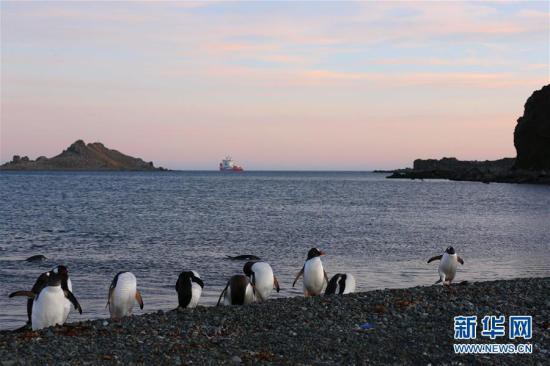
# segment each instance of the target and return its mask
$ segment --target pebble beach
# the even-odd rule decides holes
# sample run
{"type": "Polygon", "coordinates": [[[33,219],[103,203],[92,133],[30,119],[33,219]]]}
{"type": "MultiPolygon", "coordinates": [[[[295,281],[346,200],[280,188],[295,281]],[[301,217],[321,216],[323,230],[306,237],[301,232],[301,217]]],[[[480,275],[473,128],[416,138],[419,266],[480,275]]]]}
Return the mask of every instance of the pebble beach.
{"type": "Polygon", "coordinates": [[[116,322],[106,319],[71,323],[38,331],[23,330],[13,331],[0,331],[0,365],[34,364],[55,365],[133,364],[138,365],[159,364],[182,365],[199,364],[288,364],[321,365],[356,364],[427,364],[468,365],[473,364],[526,365],[543,365],[549,360],[550,322],[550,277],[453,284],[452,286],[431,286],[371,291],[339,296],[299,297],[278,299],[242,306],[198,307],[194,309],[160,311],[148,314],[128,317],[116,322]],[[453,317],[459,315],[477,315],[479,319],[485,315],[533,315],[533,335],[531,340],[509,340],[507,336],[493,341],[479,337],[471,343],[532,343],[533,354],[499,355],[456,355],[453,347],[453,317]]]}

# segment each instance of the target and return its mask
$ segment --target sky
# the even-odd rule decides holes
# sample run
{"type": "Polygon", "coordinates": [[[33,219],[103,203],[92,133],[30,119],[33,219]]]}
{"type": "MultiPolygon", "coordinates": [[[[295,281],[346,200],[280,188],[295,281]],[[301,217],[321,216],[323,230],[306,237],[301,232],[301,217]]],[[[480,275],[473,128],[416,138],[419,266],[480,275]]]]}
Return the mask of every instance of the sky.
{"type": "Polygon", "coordinates": [[[221,158],[228,154],[249,170],[371,170],[411,166],[414,159],[450,157],[481,160],[515,156],[512,131],[530,93],[550,83],[550,2],[266,2],[144,2],[122,1],[71,2],[1,1],[1,83],[0,162],[10,161],[12,155],[55,156],[77,139],[96,142],[171,169],[216,169],[221,158]]]}

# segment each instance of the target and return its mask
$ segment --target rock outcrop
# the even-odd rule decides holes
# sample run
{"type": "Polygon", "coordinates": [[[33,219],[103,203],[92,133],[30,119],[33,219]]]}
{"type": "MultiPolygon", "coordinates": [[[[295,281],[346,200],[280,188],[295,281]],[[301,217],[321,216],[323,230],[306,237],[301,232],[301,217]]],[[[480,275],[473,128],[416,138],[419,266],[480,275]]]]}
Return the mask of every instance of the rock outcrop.
{"type": "Polygon", "coordinates": [[[135,158],[124,154],[116,150],[108,149],[100,142],[86,144],[81,140],[77,140],[60,154],[51,158],[41,156],[34,160],[30,160],[27,156],[22,157],[15,155],[12,161],[0,166],[0,170],[78,170],[101,171],[106,170],[129,171],[149,171],[166,170],[164,169],[155,167],[152,162],[146,162],[139,158],[135,158]]]}
{"type": "Polygon", "coordinates": [[[415,160],[412,168],[395,170],[388,178],[429,179],[444,179],[468,181],[522,183],[533,183],[550,184],[550,85],[546,85],[540,90],[534,92],[525,104],[524,115],[519,118],[514,133],[514,144],[516,148],[517,158],[505,158],[493,161],[461,161],[454,158],[415,160]]]}
{"type": "Polygon", "coordinates": [[[541,89],[534,92],[528,99],[525,104],[523,117],[518,118],[514,133],[514,143],[517,153],[516,168],[530,170],[545,170],[550,171],[550,85],[546,85],[541,89]]]}
{"type": "Polygon", "coordinates": [[[514,168],[516,159],[512,158],[505,158],[493,161],[462,161],[455,158],[444,158],[439,160],[433,159],[418,159],[414,161],[413,168],[395,170],[388,178],[427,179],[446,179],[460,181],[477,181],[485,183],[493,182],[514,183],[537,183],[550,184],[550,175],[542,171],[520,170],[514,168]]]}

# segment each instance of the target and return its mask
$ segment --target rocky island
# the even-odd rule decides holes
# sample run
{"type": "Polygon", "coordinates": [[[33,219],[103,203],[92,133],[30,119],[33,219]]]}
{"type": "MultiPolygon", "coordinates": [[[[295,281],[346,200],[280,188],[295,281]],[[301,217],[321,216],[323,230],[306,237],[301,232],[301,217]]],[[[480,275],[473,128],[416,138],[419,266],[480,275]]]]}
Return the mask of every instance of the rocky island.
{"type": "Polygon", "coordinates": [[[431,159],[418,159],[414,161],[413,168],[395,170],[388,178],[427,179],[446,179],[464,181],[523,183],[533,183],[550,184],[550,84],[532,93],[525,104],[523,117],[518,118],[514,133],[514,143],[517,154],[517,158],[505,158],[493,161],[461,161],[455,158],[431,159]]]}
{"type": "Polygon", "coordinates": [[[156,171],[167,170],[161,167],[155,167],[153,162],[146,162],[140,158],[131,157],[116,150],[109,149],[99,142],[91,143],[86,144],[83,140],[78,140],[58,155],[51,158],[40,156],[35,160],[31,160],[26,156],[21,157],[16,154],[12,160],[0,166],[0,170],[54,170],[71,171],[75,170],[80,171],[156,171]]]}

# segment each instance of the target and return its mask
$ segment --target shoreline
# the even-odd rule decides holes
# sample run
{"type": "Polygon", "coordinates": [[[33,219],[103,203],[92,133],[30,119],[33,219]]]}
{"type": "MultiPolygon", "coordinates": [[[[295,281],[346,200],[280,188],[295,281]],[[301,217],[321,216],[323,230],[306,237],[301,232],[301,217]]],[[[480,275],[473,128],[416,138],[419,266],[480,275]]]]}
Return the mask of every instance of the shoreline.
{"type": "Polygon", "coordinates": [[[543,170],[529,170],[516,168],[517,158],[504,158],[497,160],[473,161],[459,160],[455,158],[443,158],[441,159],[418,159],[414,160],[412,168],[398,169],[394,170],[391,175],[387,176],[388,179],[409,179],[413,180],[417,179],[421,180],[426,179],[445,179],[453,181],[464,181],[488,183],[512,183],[535,184],[550,184],[550,173],[543,170]]]}
{"type": "Polygon", "coordinates": [[[487,184],[492,183],[525,184],[529,184],[550,185],[550,175],[544,172],[528,172],[524,171],[518,172],[508,172],[497,175],[481,173],[482,174],[474,173],[466,173],[451,171],[429,171],[410,169],[397,169],[390,175],[385,178],[390,179],[398,179],[421,180],[442,179],[452,181],[479,182],[487,184]]]}
{"type": "Polygon", "coordinates": [[[364,363],[389,364],[442,363],[541,364],[549,357],[549,350],[542,347],[550,337],[549,325],[550,303],[546,296],[550,291],[550,277],[542,277],[457,284],[450,287],[438,286],[424,286],[401,289],[376,290],[340,296],[300,297],[276,299],[244,306],[199,307],[195,309],[161,311],[128,317],[118,322],[102,319],[72,323],[39,331],[0,331],[0,358],[2,365],[59,363],[78,364],[153,363],[174,364],[265,363],[288,364],[360,364],[364,363]],[[453,349],[453,317],[460,315],[478,315],[478,338],[470,343],[533,343],[533,353],[526,355],[455,355],[453,349]],[[482,316],[499,315],[533,315],[533,338],[527,341],[502,338],[493,341],[479,336],[482,316]],[[365,323],[371,324],[373,329],[363,330],[358,326],[365,323]]]}

